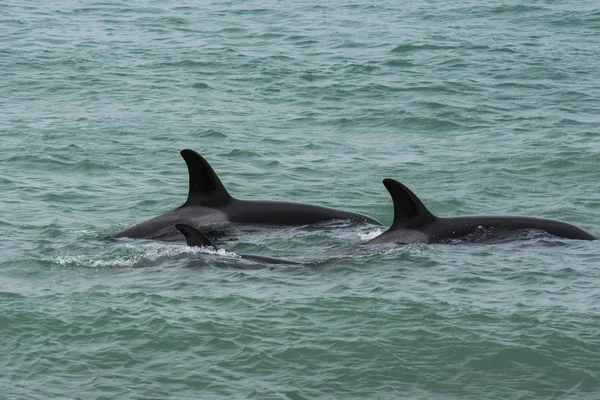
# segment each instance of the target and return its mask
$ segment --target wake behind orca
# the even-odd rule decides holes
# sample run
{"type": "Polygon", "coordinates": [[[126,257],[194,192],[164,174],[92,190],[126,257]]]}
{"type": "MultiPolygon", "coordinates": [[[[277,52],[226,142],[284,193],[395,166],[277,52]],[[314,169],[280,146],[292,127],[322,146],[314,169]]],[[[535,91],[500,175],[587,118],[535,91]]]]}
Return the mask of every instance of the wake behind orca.
{"type": "Polygon", "coordinates": [[[416,195],[405,186],[393,179],[386,179],[382,181],[392,197],[394,208],[394,218],[392,226],[385,232],[365,243],[369,244],[392,243],[437,243],[455,239],[463,239],[482,231],[508,232],[522,230],[539,230],[555,236],[569,239],[596,240],[597,237],[576,226],[563,222],[549,219],[515,216],[468,216],[448,218],[441,218],[434,215],[427,209],[416,195]]]}
{"type": "Polygon", "coordinates": [[[298,226],[336,220],[348,220],[356,222],[383,225],[378,221],[365,215],[332,208],[309,204],[293,202],[275,201],[241,200],[234,198],[229,194],[208,162],[201,156],[193,150],[185,149],[180,152],[187,165],[189,174],[189,189],[187,201],[181,206],[162,215],[136,225],[111,236],[113,238],[126,237],[130,238],[171,239],[178,236],[175,228],[175,224],[187,224],[197,228],[213,226],[229,223],[286,226],[298,226]]]}

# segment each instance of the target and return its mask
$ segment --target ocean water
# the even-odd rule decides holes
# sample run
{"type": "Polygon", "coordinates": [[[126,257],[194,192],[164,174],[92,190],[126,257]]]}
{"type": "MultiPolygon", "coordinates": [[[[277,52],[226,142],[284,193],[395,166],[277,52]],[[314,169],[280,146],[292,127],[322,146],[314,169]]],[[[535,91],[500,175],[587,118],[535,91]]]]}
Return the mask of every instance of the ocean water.
{"type": "Polygon", "coordinates": [[[600,6],[597,1],[462,1],[369,2],[257,1],[6,1],[0,5],[0,399],[210,399],[396,399],[400,398],[509,399],[558,398],[593,399],[600,398],[600,244],[532,235],[514,242],[376,247],[360,245],[383,230],[379,227],[340,224],[238,232],[216,239],[220,253],[187,248],[183,242],[106,241],[108,235],[181,205],[187,196],[187,167],[177,152],[190,147],[206,157],[232,195],[241,198],[303,201],[365,213],[390,224],[393,205],[380,180],[392,177],[409,186],[435,215],[516,214],[561,219],[600,235],[600,6]],[[235,256],[245,252],[300,261],[302,266],[245,264],[235,256]]]}

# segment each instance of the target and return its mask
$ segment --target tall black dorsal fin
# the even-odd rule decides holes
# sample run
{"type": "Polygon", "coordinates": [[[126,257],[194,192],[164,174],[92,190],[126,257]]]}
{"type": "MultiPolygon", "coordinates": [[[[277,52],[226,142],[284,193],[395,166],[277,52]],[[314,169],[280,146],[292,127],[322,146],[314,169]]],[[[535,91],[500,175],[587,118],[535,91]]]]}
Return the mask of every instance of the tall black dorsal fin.
{"type": "Polygon", "coordinates": [[[394,207],[394,218],[392,227],[399,225],[409,226],[414,224],[418,225],[425,224],[436,218],[423,204],[419,199],[412,191],[402,184],[392,179],[384,179],[383,183],[390,194],[392,198],[394,207]]]}
{"type": "Polygon", "coordinates": [[[231,197],[210,165],[203,157],[193,150],[187,149],[181,150],[181,155],[184,159],[187,165],[189,174],[189,192],[187,202],[183,205],[211,205],[217,203],[224,203],[231,199],[231,197]]]}
{"type": "Polygon", "coordinates": [[[200,247],[208,247],[216,251],[217,249],[205,235],[195,228],[189,225],[185,224],[176,224],[175,227],[185,236],[186,240],[188,246],[193,247],[195,246],[200,247]]]}

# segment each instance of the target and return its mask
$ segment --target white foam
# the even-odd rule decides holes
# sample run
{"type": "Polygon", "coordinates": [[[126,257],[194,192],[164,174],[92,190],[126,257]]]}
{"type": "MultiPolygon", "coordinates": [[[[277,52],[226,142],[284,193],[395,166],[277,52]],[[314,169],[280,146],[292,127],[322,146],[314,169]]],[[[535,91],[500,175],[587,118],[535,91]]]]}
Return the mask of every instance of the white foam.
{"type": "Polygon", "coordinates": [[[360,234],[360,238],[362,241],[366,241],[371,240],[380,235],[384,232],[383,231],[381,228],[378,228],[374,230],[363,234],[360,234]]]}
{"type": "Polygon", "coordinates": [[[102,268],[125,268],[134,266],[141,259],[138,257],[122,258],[103,260],[93,259],[87,256],[60,256],[55,258],[54,257],[54,262],[63,267],[80,266],[99,269],[102,268]]]}
{"type": "Polygon", "coordinates": [[[120,251],[109,254],[85,255],[65,255],[56,257],[52,260],[61,267],[66,267],[81,266],[91,268],[124,268],[133,267],[155,261],[161,258],[176,258],[182,255],[209,254],[215,256],[231,258],[242,258],[238,254],[221,249],[217,250],[207,247],[192,247],[176,244],[168,244],[157,242],[140,243],[139,241],[127,241],[120,243],[120,251]]]}
{"type": "Polygon", "coordinates": [[[197,247],[194,249],[198,249],[200,253],[210,254],[214,255],[223,256],[231,258],[241,258],[241,256],[233,252],[225,251],[227,250],[221,249],[215,250],[208,247],[197,247]]]}

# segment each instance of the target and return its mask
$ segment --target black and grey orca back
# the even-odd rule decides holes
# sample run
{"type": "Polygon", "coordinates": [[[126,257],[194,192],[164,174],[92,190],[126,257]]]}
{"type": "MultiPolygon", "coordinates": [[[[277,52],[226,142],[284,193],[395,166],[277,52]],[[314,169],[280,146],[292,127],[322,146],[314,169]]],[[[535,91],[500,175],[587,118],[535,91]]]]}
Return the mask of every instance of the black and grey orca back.
{"type": "Polygon", "coordinates": [[[550,219],[516,216],[471,216],[444,218],[437,217],[430,212],[410,189],[393,179],[385,179],[383,183],[391,195],[394,206],[394,218],[392,226],[384,233],[368,242],[373,244],[382,243],[426,243],[445,242],[449,239],[465,238],[483,230],[494,231],[498,233],[503,232],[521,230],[537,230],[562,238],[585,240],[596,240],[596,236],[574,225],[564,222],[550,219]]]}
{"type": "Polygon", "coordinates": [[[245,224],[279,226],[297,226],[313,224],[336,220],[344,220],[381,225],[379,221],[362,214],[310,204],[294,202],[278,201],[246,200],[236,199],[230,195],[209,163],[195,151],[188,149],[183,149],[180,154],[186,163],[189,176],[188,198],[182,205],[161,215],[140,223],[115,234],[111,237],[147,238],[169,240],[178,236],[174,224],[183,223],[204,227],[214,225],[233,224],[245,224]]]}
{"type": "MultiPolygon", "coordinates": [[[[187,245],[191,247],[205,247],[217,251],[217,247],[213,245],[209,239],[197,229],[187,224],[176,224],[175,227],[183,234],[186,239],[187,245]]],[[[264,256],[251,254],[240,254],[239,256],[243,259],[258,263],[275,264],[300,264],[300,263],[292,261],[264,256]]]]}
{"type": "Polygon", "coordinates": [[[230,222],[239,223],[252,223],[270,225],[281,225],[285,226],[304,225],[339,219],[346,219],[362,223],[382,224],[378,221],[365,215],[327,207],[304,203],[281,201],[239,200],[230,195],[209,163],[195,151],[188,149],[183,149],[181,155],[187,164],[189,176],[189,186],[188,199],[179,209],[196,206],[217,208],[227,214],[230,222]]]}

